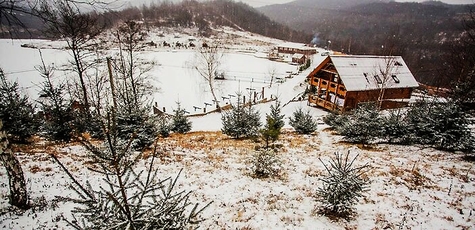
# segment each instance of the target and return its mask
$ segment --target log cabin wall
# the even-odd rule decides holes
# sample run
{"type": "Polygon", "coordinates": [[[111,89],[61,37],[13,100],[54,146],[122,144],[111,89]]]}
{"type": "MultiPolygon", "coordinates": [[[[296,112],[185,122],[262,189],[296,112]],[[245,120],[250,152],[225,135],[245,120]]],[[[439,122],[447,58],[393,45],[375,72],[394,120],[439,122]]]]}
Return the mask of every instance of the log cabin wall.
{"type": "MultiPolygon", "coordinates": [[[[365,102],[378,101],[381,91],[380,85],[368,90],[348,91],[341,76],[339,74],[330,57],[328,57],[307,76],[310,86],[310,92],[308,102],[309,105],[319,106],[328,110],[340,113],[356,108],[358,103],[365,102]]],[[[394,85],[388,88],[384,89],[384,95],[382,105],[382,109],[397,108],[406,106],[412,94],[414,87],[418,84],[414,80],[413,86],[397,88],[394,88],[394,85]]],[[[367,81],[367,79],[362,78],[362,81],[367,81]]]]}

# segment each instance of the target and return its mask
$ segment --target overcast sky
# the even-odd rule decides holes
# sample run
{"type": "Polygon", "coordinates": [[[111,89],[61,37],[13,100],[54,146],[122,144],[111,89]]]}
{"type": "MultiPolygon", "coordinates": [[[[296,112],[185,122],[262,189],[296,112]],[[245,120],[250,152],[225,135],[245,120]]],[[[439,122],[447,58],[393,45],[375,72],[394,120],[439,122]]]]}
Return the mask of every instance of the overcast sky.
{"type": "MultiPolygon", "coordinates": [[[[266,5],[275,4],[280,4],[290,2],[294,0],[234,0],[237,1],[241,1],[246,3],[254,7],[258,7],[266,5]]],[[[443,0],[441,1],[447,3],[452,4],[474,4],[475,0],[443,0]]],[[[144,3],[147,5],[151,3],[152,2],[160,2],[160,0],[127,0],[135,5],[141,5],[144,3]]],[[[397,0],[395,1],[402,2],[421,2],[426,0],[397,0]]],[[[173,2],[179,1],[181,0],[170,0],[173,2]]],[[[126,0],[121,0],[124,1],[128,1],[126,0]]]]}
{"type": "MultiPolygon", "coordinates": [[[[257,7],[265,5],[286,3],[294,0],[241,0],[241,1],[246,3],[252,6],[257,7]]],[[[441,1],[447,3],[452,4],[474,4],[475,2],[475,0],[443,0],[441,1]]],[[[421,2],[426,0],[395,0],[398,2],[421,2]]],[[[235,0],[235,1],[239,1],[240,0],[235,0]]]]}

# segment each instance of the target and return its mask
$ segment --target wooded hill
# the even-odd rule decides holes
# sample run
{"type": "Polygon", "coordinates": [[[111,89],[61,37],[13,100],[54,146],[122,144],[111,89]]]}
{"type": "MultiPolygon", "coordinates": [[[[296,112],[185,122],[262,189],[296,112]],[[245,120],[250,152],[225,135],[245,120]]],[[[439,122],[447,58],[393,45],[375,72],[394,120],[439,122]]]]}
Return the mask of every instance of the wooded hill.
{"type": "Polygon", "coordinates": [[[315,34],[318,39],[315,39],[320,46],[327,46],[331,40],[331,49],[353,54],[402,55],[419,81],[426,84],[438,86],[448,86],[450,80],[440,74],[444,65],[444,61],[452,51],[451,42],[459,39],[463,31],[464,19],[470,12],[470,5],[450,5],[433,1],[421,3],[400,3],[392,1],[379,1],[375,0],[357,1],[338,0],[334,1],[316,0],[298,0],[287,4],[273,5],[258,8],[261,12],[278,22],[285,23],[295,29],[315,34]]]}
{"type": "MultiPolygon", "coordinates": [[[[238,29],[260,34],[266,36],[290,41],[301,42],[309,41],[312,34],[300,32],[272,20],[249,5],[228,0],[216,0],[204,2],[200,2],[193,0],[186,0],[179,3],[166,2],[154,3],[148,6],[144,5],[141,7],[131,7],[123,10],[115,11],[109,11],[101,13],[96,13],[105,28],[113,27],[117,22],[125,20],[143,20],[147,26],[187,27],[196,26],[200,28],[202,35],[209,35],[211,26],[229,26],[238,29]]],[[[33,33],[16,33],[15,36],[20,37],[40,37],[43,36],[35,31],[41,31],[41,24],[38,19],[32,23],[31,17],[21,15],[21,19],[29,19],[26,24],[33,33]]],[[[0,37],[10,37],[8,30],[4,27],[3,31],[0,31],[0,37]]],[[[5,25],[7,22],[4,20],[0,22],[5,25]]]]}

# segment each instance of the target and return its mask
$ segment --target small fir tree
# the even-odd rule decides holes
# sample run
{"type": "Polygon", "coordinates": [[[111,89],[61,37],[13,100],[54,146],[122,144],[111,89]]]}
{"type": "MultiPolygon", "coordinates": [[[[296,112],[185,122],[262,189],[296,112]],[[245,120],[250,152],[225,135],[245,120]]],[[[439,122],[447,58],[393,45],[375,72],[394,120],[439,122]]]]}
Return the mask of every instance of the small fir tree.
{"type": "Polygon", "coordinates": [[[349,122],[349,116],[348,116],[345,114],[330,113],[323,118],[323,121],[328,125],[335,129],[337,132],[341,133],[341,129],[345,124],[349,122]]]}
{"type": "Polygon", "coordinates": [[[171,125],[170,120],[166,115],[162,115],[158,117],[157,122],[158,133],[161,137],[165,138],[170,136],[172,124],[171,125]]]}
{"type": "Polygon", "coordinates": [[[261,138],[264,140],[265,144],[265,148],[268,149],[270,145],[271,142],[275,142],[278,138],[280,134],[280,129],[277,129],[275,123],[274,119],[269,116],[267,116],[266,119],[266,123],[263,129],[260,130],[261,138]]]}
{"type": "Polygon", "coordinates": [[[42,125],[42,128],[48,138],[57,141],[70,141],[74,132],[74,119],[75,121],[72,105],[66,98],[67,98],[63,90],[67,88],[64,83],[60,83],[56,86],[52,83],[53,72],[52,68],[48,68],[44,65],[39,68],[40,73],[44,79],[40,93],[40,98],[38,101],[44,117],[44,121],[42,125]]]}
{"type": "Polygon", "coordinates": [[[192,127],[192,123],[189,120],[185,115],[186,112],[185,109],[181,108],[180,104],[181,103],[177,102],[177,107],[178,107],[175,111],[173,118],[171,131],[182,134],[186,133],[190,131],[192,127]]]}
{"type": "Polygon", "coordinates": [[[421,144],[426,145],[431,143],[433,139],[433,135],[435,128],[433,122],[431,122],[431,113],[432,109],[429,103],[421,100],[413,104],[408,111],[404,119],[407,126],[408,131],[404,138],[404,142],[410,144],[421,144]]]}
{"type": "Polygon", "coordinates": [[[9,82],[6,77],[2,69],[0,67],[0,118],[3,122],[3,128],[7,133],[11,142],[17,142],[24,143],[33,135],[37,132],[39,126],[39,122],[35,116],[35,108],[29,101],[28,97],[20,93],[19,84],[16,82],[9,82]]]}
{"type": "Polygon", "coordinates": [[[238,95],[238,101],[236,105],[230,105],[232,106],[231,110],[223,112],[221,117],[223,126],[222,131],[225,134],[237,139],[238,138],[248,138],[257,136],[259,133],[259,129],[261,125],[259,112],[254,110],[252,106],[247,107],[242,104],[240,95],[238,95]]]}
{"type": "Polygon", "coordinates": [[[149,147],[153,142],[157,136],[159,132],[157,124],[155,118],[148,113],[147,109],[143,108],[138,108],[131,112],[125,110],[119,111],[117,118],[117,127],[118,137],[124,140],[127,140],[134,136],[134,139],[132,144],[132,148],[138,150],[149,147]]]}
{"type": "Polygon", "coordinates": [[[302,108],[300,108],[295,111],[294,112],[292,117],[290,117],[290,121],[289,124],[294,128],[297,133],[302,134],[310,134],[316,131],[318,125],[317,122],[312,116],[308,110],[305,113],[302,108]]]}
{"type": "Polygon", "coordinates": [[[271,142],[275,142],[278,138],[281,132],[281,130],[284,125],[284,115],[281,115],[280,101],[276,100],[275,106],[273,105],[270,106],[270,114],[266,114],[266,123],[263,129],[260,130],[261,136],[263,140],[264,140],[266,145],[267,146],[264,147],[269,148],[270,141],[271,142]]]}
{"type": "Polygon", "coordinates": [[[281,114],[281,102],[278,100],[276,100],[274,105],[271,105],[270,108],[270,114],[266,115],[268,116],[274,120],[274,128],[280,130],[285,124],[284,119],[285,115],[281,114]]]}
{"type": "Polygon", "coordinates": [[[470,152],[473,150],[475,142],[470,126],[472,123],[468,118],[468,114],[464,112],[463,108],[457,104],[448,103],[436,106],[436,110],[432,113],[434,122],[439,125],[437,125],[436,133],[434,135],[434,147],[440,149],[452,151],[459,151],[470,152]]]}
{"type": "Polygon", "coordinates": [[[467,116],[468,116],[458,104],[447,102],[449,103],[431,103],[423,101],[419,102],[409,110],[405,121],[409,124],[409,128],[411,135],[409,135],[411,142],[428,145],[432,146],[439,149],[453,151],[462,151],[469,152],[473,150],[474,138],[469,127],[471,123],[467,116]]]}
{"type": "Polygon", "coordinates": [[[364,103],[359,105],[357,109],[353,111],[353,113],[349,115],[349,118],[347,122],[343,124],[343,127],[339,130],[341,135],[345,136],[345,139],[351,142],[356,143],[361,143],[365,145],[372,142],[383,134],[382,121],[377,105],[374,103],[364,103]]]}
{"type": "Polygon", "coordinates": [[[255,152],[249,160],[250,168],[252,175],[258,178],[279,177],[282,170],[282,164],[280,159],[275,151],[270,149],[262,149],[255,152]]]}
{"type": "Polygon", "coordinates": [[[408,132],[407,123],[405,122],[404,115],[401,110],[402,109],[396,109],[398,110],[393,110],[389,112],[389,114],[381,118],[382,125],[381,125],[383,129],[382,137],[390,143],[404,143],[405,138],[408,134],[408,132]]]}
{"type": "MultiPolygon", "coordinates": [[[[79,139],[88,151],[88,155],[95,164],[93,170],[101,175],[106,186],[94,188],[88,183],[84,185],[72,178],[72,174],[68,173],[77,186],[73,187],[80,197],[79,199],[70,199],[80,205],[73,212],[73,220],[65,220],[73,227],[77,229],[180,229],[193,229],[203,220],[198,216],[209,204],[200,209],[197,204],[192,204],[191,192],[181,191],[176,191],[176,184],[181,171],[175,179],[171,178],[158,179],[159,171],[155,167],[155,157],[159,155],[156,144],[150,158],[144,160],[146,164],[146,169],[138,169],[140,159],[144,159],[143,152],[135,151],[131,148],[134,136],[127,140],[120,139],[109,116],[107,124],[106,140],[101,145],[95,145],[85,138],[79,139]]],[[[59,160],[52,155],[55,160],[60,164],[59,160]]]]}
{"type": "Polygon", "coordinates": [[[320,212],[326,215],[347,218],[353,211],[353,207],[357,202],[359,198],[363,196],[363,192],[367,189],[369,182],[363,178],[363,174],[369,169],[369,165],[367,164],[357,167],[353,166],[358,156],[357,154],[353,159],[349,159],[350,151],[346,154],[335,153],[335,157],[330,160],[329,165],[326,164],[319,158],[328,173],[322,180],[322,184],[316,191],[317,199],[322,205],[320,212]]]}

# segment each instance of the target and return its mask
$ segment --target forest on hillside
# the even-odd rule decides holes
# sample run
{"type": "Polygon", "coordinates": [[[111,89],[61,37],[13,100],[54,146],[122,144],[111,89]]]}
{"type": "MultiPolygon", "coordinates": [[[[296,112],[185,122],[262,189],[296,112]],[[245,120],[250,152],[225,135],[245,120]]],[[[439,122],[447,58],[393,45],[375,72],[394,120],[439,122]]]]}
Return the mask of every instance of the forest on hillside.
{"type": "MultiPolygon", "coordinates": [[[[229,26],[244,31],[248,31],[270,37],[286,40],[300,42],[310,41],[311,34],[295,30],[288,26],[277,23],[247,4],[240,2],[236,2],[229,0],[216,0],[203,2],[199,2],[195,0],[186,0],[178,3],[165,1],[139,7],[131,7],[120,10],[109,10],[91,13],[98,17],[100,25],[105,29],[113,27],[123,20],[135,20],[144,21],[147,26],[152,27],[198,27],[203,36],[210,36],[211,27],[216,26],[229,26]]],[[[11,38],[10,27],[17,27],[26,26],[26,28],[17,29],[12,36],[20,38],[39,37],[45,37],[42,33],[43,26],[40,19],[27,14],[17,14],[23,25],[8,25],[8,21],[3,16],[0,22],[2,25],[2,30],[0,30],[0,38],[11,38]]]]}
{"type": "Polygon", "coordinates": [[[301,0],[292,4],[263,7],[258,10],[275,20],[288,25],[297,30],[302,30],[315,34],[318,44],[327,47],[330,40],[332,50],[353,54],[401,55],[406,61],[419,82],[434,86],[449,87],[454,78],[453,73],[447,73],[447,69],[452,68],[446,60],[454,57],[454,52],[459,52],[456,44],[466,32],[472,6],[468,5],[449,5],[438,2],[416,3],[378,2],[348,5],[337,7],[318,4],[311,5],[307,0],[301,0]]]}

